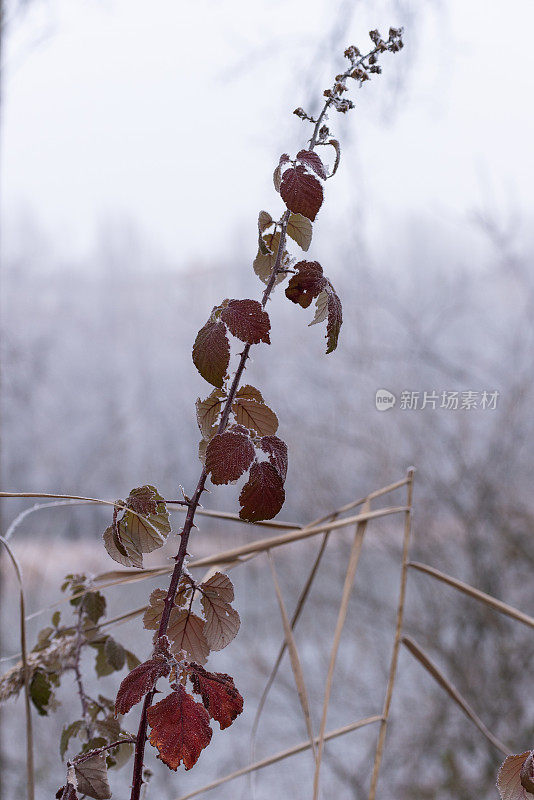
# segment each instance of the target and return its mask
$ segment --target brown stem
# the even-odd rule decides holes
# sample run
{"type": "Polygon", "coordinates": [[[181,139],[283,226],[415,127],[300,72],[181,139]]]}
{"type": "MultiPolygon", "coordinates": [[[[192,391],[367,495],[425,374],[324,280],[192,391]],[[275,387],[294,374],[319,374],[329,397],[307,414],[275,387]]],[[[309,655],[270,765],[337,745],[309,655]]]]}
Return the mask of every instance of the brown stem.
{"type": "Polygon", "coordinates": [[[87,730],[88,738],[91,739],[93,734],[93,727],[90,721],[88,710],[87,697],[84,688],[82,675],[80,667],[80,661],[81,651],[83,644],[83,638],[81,627],[83,608],[85,598],[82,598],[78,611],[78,618],[76,628],[77,637],[73,668],[75,675],[82,711],[82,716],[87,730]]]}
{"type": "MultiPolygon", "coordinates": [[[[171,612],[182,573],[190,534],[194,524],[194,517],[204,490],[207,477],[207,472],[204,466],[193,496],[189,502],[183,528],[180,535],[181,539],[179,549],[175,559],[176,563],[172,575],[158,631],[158,638],[166,634],[171,612]]],[[[142,774],[147,732],[147,713],[152,703],[155,689],[145,695],[136,742],[132,783],[131,800],[139,800],[142,783],[142,774]]],[[[222,413],[217,433],[222,433],[226,428],[234,399],[248,358],[251,345],[246,344],[241,354],[222,413]]],[[[285,245],[287,224],[290,213],[288,209],[283,216],[280,240],[275,263],[268,282],[262,296],[261,304],[264,309],[276,282],[280,268],[285,245]]]]}

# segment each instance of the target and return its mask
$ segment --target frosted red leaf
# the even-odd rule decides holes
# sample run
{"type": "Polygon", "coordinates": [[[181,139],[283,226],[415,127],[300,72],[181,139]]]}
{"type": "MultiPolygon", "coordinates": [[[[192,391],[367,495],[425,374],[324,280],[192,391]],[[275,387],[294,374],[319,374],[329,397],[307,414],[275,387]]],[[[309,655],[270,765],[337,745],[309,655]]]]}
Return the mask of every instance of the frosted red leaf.
{"type": "Polygon", "coordinates": [[[252,522],[274,518],[279,512],[285,500],[285,493],[281,476],[275,467],[268,462],[253,463],[250,472],[249,479],[240,493],[239,501],[241,505],[240,518],[252,522]]]}
{"type": "Polygon", "coordinates": [[[122,714],[127,714],[133,706],[140,702],[147,693],[153,689],[158,679],[168,675],[170,671],[170,666],[164,658],[154,658],[143,663],[132,670],[122,681],[118,691],[115,706],[115,715],[122,714]]]}
{"type": "Polygon", "coordinates": [[[269,333],[270,327],[270,322],[268,314],[262,308],[261,304],[257,301],[248,299],[242,300],[230,300],[227,306],[221,313],[221,318],[232,334],[245,343],[254,344],[261,342],[270,343],[269,333]]]}
{"type": "Polygon", "coordinates": [[[194,364],[203,378],[216,387],[221,388],[228,367],[230,356],[230,348],[225,324],[218,320],[214,322],[208,322],[198,333],[194,344],[192,356],[194,364]]]}
{"type": "Polygon", "coordinates": [[[215,435],[209,443],[206,452],[206,469],[210,475],[213,484],[226,484],[239,478],[249,467],[253,460],[255,452],[250,438],[240,433],[230,432],[215,435]]]}
{"type": "Polygon", "coordinates": [[[295,266],[296,274],[292,276],[285,291],[286,297],[295,303],[300,305],[304,308],[308,308],[313,299],[317,297],[327,284],[321,265],[317,262],[300,261],[295,266]]]}
{"type": "Polygon", "coordinates": [[[323,201],[323,188],[318,180],[307,172],[304,166],[300,165],[294,168],[287,169],[283,175],[280,186],[280,193],[288,209],[295,213],[299,213],[311,220],[314,221],[323,201]]]}
{"type": "Polygon", "coordinates": [[[288,456],[287,445],[279,438],[275,436],[263,436],[260,445],[263,451],[268,454],[270,463],[273,465],[280,475],[284,482],[286,478],[288,465],[288,456]]]}
{"type": "Polygon", "coordinates": [[[532,771],[527,768],[532,765],[532,751],[527,751],[521,754],[517,754],[508,756],[503,763],[499,771],[497,779],[497,786],[500,794],[501,800],[532,800],[534,795],[524,787],[523,783],[528,783],[532,775],[532,771]],[[530,771],[531,775],[525,774],[530,771]]]}
{"type": "Polygon", "coordinates": [[[340,298],[330,286],[328,292],[328,303],[327,340],[327,354],[336,349],[340,330],[342,323],[342,306],[340,298]]]}
{"type": "Polygon", "coordinates": [[[219,722],[221,730],[230,726],[243,709],[243,698],[235,687],[232,677],[223,673],[211,673],[193,662],[190,666],[189,674],[193,685],[193,692],[200,695],[209,716],[219,722]]]}
{"type": "Polygon", "coordinates": [[[325,179],[327,178],[327,172],[325,167],[319,156],[314,151],[302,150],[297,155],[297,160],[298,160],[317,174],[320,178],[325,179]]]}
{"type": "Polygon", "coordinates": [[[210,742],[212,734],[208,714],[204,706],[196,702],[186,691],[180,683],[175,690],[168,696],[148,709],[147,716],[151,729],[150,738],[150,743],[158,749],[160,759],[171,769],[175,771],[182,762],[187,770],[191,769],[198,759],[201,752],[210,742]]]}

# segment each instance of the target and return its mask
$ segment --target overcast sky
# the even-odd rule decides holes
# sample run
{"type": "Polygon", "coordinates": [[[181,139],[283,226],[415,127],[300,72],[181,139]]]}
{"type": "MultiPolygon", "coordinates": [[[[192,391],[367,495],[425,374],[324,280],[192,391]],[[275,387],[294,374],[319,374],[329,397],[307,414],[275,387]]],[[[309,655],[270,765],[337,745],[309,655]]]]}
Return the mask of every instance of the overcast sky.
{"type": "MultiPolygon", "coordinates": [[[[90,253],[102,227],[119,219],[132,224],[177,268],[224,253],[254,250],[256,212],[263,206],[277,213],[281,203],[272,190],[271,174],[281,150],[295,151],[303,145],[308,130],[290,111],[305,102],[328,57],[319,53],[334,21],[332,0],[157,0],[35,0],[32,9],[12,22],[6,36],[2,148],[2,203],[6,248],[15,243],[16,219],[31,216],[61,257],[74,260],[90,253]]],[[[317,220],[326,228],[343,214],[343,224],[362,225],[369,236],[402,230],[407,218],[437,221],[448,235],[456,235],[474,209],[487,206],[531,216],[534,193],[534,50],[529,43],[534,25],[534,4],[529,0],[509,0],[506,4],[475,0],[404,0],[402,5],[417,17],[398,13],[395,0],[356,3],[336,64],[343,65],[342,48],[351,42],[365,47],[370,26],[386,32],[390,24],[407,23],[404,52],[383,57],[384,74],[356,94],[358,108],[344,123],[351,135],[339,180],[329,182],[326,207],[317,220]],[[397,76],[404,78],[401,93],[394,103],[397,76]]]]}

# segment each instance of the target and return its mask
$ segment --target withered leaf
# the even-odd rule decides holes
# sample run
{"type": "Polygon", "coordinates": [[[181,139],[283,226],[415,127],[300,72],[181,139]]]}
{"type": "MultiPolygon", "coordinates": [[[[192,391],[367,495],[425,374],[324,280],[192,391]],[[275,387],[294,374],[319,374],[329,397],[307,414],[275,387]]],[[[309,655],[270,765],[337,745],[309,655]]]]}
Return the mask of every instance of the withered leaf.
{"type": "Polygon", "coordinates": [[[171,651],[177,656],[183,649],[191,659],[204,665],[211,650],[204,634],[205,622],[200,617],[186,609],[172,608],[167,631],[167,635],[171,643],[171,651]]]}
{"type": "Polygon", "coordinates": [[[158,679],[168,675],[170,671],[170,667],[167,661],[162,657],[156,657],[141,664],[129,673],[122,681],[118,691],[115,706],[115,715],[122,714],[127,714],[133,706],[140,702],[145,695],[154,688],[158,679]]]}
{"type": "Polygon", "coordinates": [[[75,764],[75,772],[78,784],[78,790],[80,794],[84,794],[96,800],[108,800],[112,795],[107,775],[106,757],[104,753],[100,753],[79,764],[75,764]]]}
{"type": "Polygon", "coordinates": [[[138,568],[142,568],[143,564],[142,553],[133,547],[126,548],[118,537],[114,526],[109,526],[105,531],[103,535],[103,540],[105,548],[112,559],[124,566],[129,566],[138,568]]]}
{"type": "Polygon", "coordinates": [[[223,600],[221,594],[211,591],[202,594],[201,601],[206,620],[204,628],[204,635],[211,649],[217,651],[222,649],[228,645],[235,637],[239,631],[240,623],[240,618],[238,612],[227,602],[223,600]]]}
{"type": "Polygon", "coordinates": [[[248,481],[244,486],[240,494],[239,500],[241,507],[239,516],[246,521],[255,522],[273,518],[278,514],[285,500],[285,493],[281,476],[275,467],[268,462],[262,462],[252,464],[248,481]]]}
{"type": "Polygon", "coordinates": [[[215,434],[217,430],[217,424],[225,395],[219,389],[214,389],[211,393],[205,400],[197,399],[196,404],[196,410],[197,422],[203,438],[208,439],[212,438],[215,434]]]}
{"type": "Polygon", "coordinates": [[[340,299],[333,289],[330,286],[327,290],[328,296],[328,311],[327,334],[327,346],[326,353],[328,354],[336,349],[340,330],[342,323],[342,305],[340,299]]]}
{"type": "Polygon", "coordinates": [[[275,436],[263,436],[260,445],[263,451],[268,454],[269,460],[278,472],[284,483],[287,475],[288,461],[288,456],[287,445],[279,438],[275,436]]]}
{"type": "Polygon", "coordinates": [[[320,323],[326,320],[328,316],[328,293],[324,290],[316,297],[316,309],[314,319],[309,324],[310,326],[316,324],[320,323]]]}
{"type": "Polygon", "coordinates": [[[243,300],[230,300],[227,306],[221,313],[221,318],[225,323],[232,334],[245,343],[254,344],[261,342],[270,343],[269,333],[270,327],[269,315],[263,309],[260,303],[255,300],[245,299],[243,300]]]}
{"type": "Polygon", "coordinates": [[[290,168],[285,171],[281,180],[280,193],[288,209],[295,213],[299,213],[311,220],[314,221],[323,201],[323,188],[318,180],[307,172],[304,166],[300,165],[294,168],[290,168]]]}
{"type": "Polygon", "coordinates": [[[206,469],[210,475],[213,485],[226,484],[237,479],[248,469],[254,458],[255,453],[253,445],[249,437],[240,433],[227,432],[217,435],[209,442],[206,452],[206,469]]]}
{"type": "Polygon", "coordinates": [[[57,800],[78,800],[78,796],[75,788],[72,783],[68,782],[65,786],[60,787],[55,796],[57,800]]]}
{"type": "Polygon", "coordinates": [[[210,743],[212,732],[209,722],[209,716],[204,706],[197,702],[187,693],[182,684],[178,684],[176,691],[148,709],[147,718],[151,728],[150,741],[159,751],[159,758],[171,769],[175,771],[182,762],[187,770],[194,766],[202,750],[210,743]]]}
{"type": "Polygon", "coordinates": [[[149,604],[144,613],[143,620],[143,624],[146,629],[153,630],[158,630],[164,606],[164,601],[167,595],[167,591],[160,589],[155,589],[151,594],[149,600],[149,604]]]}
{"type": "Polygon", "coordinates": [[[273,220],[271,216],[267,211],[261,210],[258,217],[258,229],[261,234],[269,227],[273,224],[273,220]]]}
{"type": "Polygon", "coordinates": [[[325,167],[319,156],[314,151],[306,150],[301,150],[297,155],[297,160],[309,168],[322,179],[327,179],[327,172],[325,167]]]}
{"type": "Polygon", "coordinates": [[[69,746],[70,739],[77,736],[82,731],[86,731],[86,724],[84,720],[76,720],[63,728],[60,740],[60,755],[62,760],[69,746]]]}
{"type": "Polygon", "coordinates": [[[148,485],[132,490],[126,501],[126,508],[117,524],[117,531],[112,524],[104,533],[104,543],[107,551],[113,559],[126,566],[142,567],[142,554],[150,552],[162,546],[171,530],[168,512],[163,498],[153,486],[148,485]]]}
{"type": "Polygon", "coordinates": [[[198,332],[193,348],[193,361],[197,369],[203,378],[217,388],[222,388],[230,357],[230,347],[225,324],[219,320],[209,322],[198,332]]]}
{"type": "MultiPolygon", "coordinates": [[[[253,269],[262,282],[267,283],[275,265],[280,242],[280,232],[264,234],[263,238],[265,249],[269,252],[264,252],[260,249],[253,263],[253,269]]],[[[284,280],[285,276],[282,272],[275,278],[275,285],[284,280]]],[[[282,262],[287,255],[287,251],[284,251],[282,262]]]]}
{"type": "Polygon", "coordinates": [[[313,299],[317,297],[327,284],[321,265],[317,262],[300,261],[295,266],[296,274],[292,276],[285,291],[287,298],[305,308],[309,307],[313,299]]]}
{"type": "Polygon", "coordinates": [[[234,590],[233,585],[228,575],[220,572],[215,572],[212,576],[201,584],[199,588],[206,594],[217,597],[224,602],[229,603],[233,601],[234,597],[234,590]]]}
{"type": "Polygon", "coordinates": [[[233,679],[229,675],[222,673],[210,673],[199,665],[192,663],[189,672],[193,687],[193,692],[201,695],[203,703],[210,717],[219,722],[221,730],[230,726],[243,709],[243,698],[235,687],[233,679]]]}
{"type": "Polygon", "coordinates": [[[312,235],[313,231],[312,224],[309,219],[301,214],[291,214],[288,221],[287,228],[287,235],[289,236],[306,252],[309,248],[312,240],[312,235]]]}
{"type": "Polygon", "coordinates": [[[263,397],[260,391],[256,388],[248,384],[239,388],[235,396],[237,399],[242,398],[255,400],[259,402],[263,402],[263,397]]]}
{"type": "Polygon", "coordinates": [[[278,427],[278,420],[276,415],[268,406],[261,402],[244,397],[236,398],[232,406],[232,410],[234,414],[237,424],[242,425],[250,430],[254,430],[261,436],[270,435],[274,435],[278,427]]]}
{"type": "Polygon", "coordinates": [[[501,800],[532,800],[534,794],[526,789],[522,782],[522,773],[524,773],[524,768],[532,754],[532,751],[527,751],[521,754],[511,755],[507,757],[501,766],[497,778],[497,786],[500,794],[501,800]]]}

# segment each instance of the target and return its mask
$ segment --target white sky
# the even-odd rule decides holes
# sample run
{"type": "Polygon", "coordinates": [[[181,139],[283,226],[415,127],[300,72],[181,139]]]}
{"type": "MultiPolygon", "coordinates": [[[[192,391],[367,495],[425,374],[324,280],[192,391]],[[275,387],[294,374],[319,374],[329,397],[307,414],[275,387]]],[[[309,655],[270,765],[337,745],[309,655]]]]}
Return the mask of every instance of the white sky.
{"type": "MultiPolygon", "coordinates": [[[[263,206],[277,213],[281,203],[272,190],[271,174],[281,150],[295,151],[302,146],[308,129],[290,112],[308,98],[313,59],[331,24],[331,0],[158,0],[149,4],[144,0],[34,0],[33,10],[13,25],[6,42],[2,151],[2,207],[6,245],[20,214],[33,216],[61,257],[75,259],[90,252],[101,228],[108,220],[130,220],[174,266],[186,265],[198,259],[213,260],[218,252],[235,254],[237,245],[253,252],[257,211],[263,206]]],[[[423,9],[418,22],[407,28],[403,53],[382,58],[385,72],[357,94],[358,109],[345,121],[352,133],[339,179],[329,182],[325,208],[317,220],[324,228],[334,224],[340,213],[382,240],[384,232],[402,229],[405,219],[431,217],[453,236],[475,208],[487,205],[531,216],[534,196],[534,49],[529,43],[534,25],[534,4],[529,0],[509,0],[506,4],[481,0],[442,0],[440,13],[431,0],[412,0],[413,9],[423,9]],[[410,63],[408,81],[390,122],[386,113],[395,75],[410,63]]],[[[383,32],[400,21],[393,0],[377,0],[364,4],[356,0],[356,12],[343,44],[367,45],[366,31],[377,25],[383,32]]]]}

